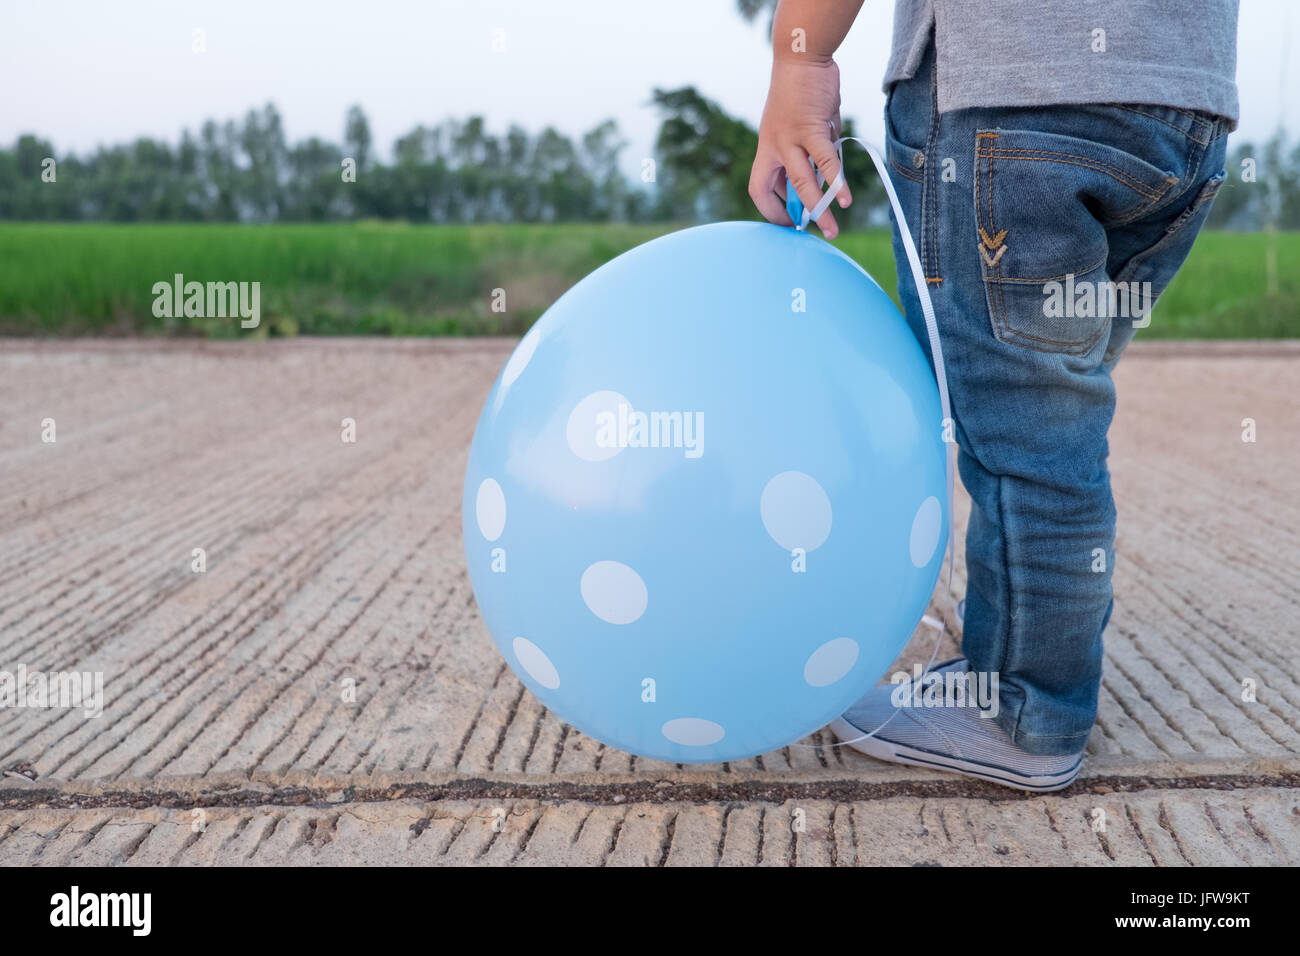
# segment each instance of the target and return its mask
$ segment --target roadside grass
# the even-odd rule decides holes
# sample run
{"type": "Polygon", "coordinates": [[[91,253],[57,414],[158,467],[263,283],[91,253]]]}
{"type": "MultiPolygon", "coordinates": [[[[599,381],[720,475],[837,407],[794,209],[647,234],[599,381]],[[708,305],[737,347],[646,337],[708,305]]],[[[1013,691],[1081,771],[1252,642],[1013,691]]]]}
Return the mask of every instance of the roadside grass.
{"type": "MultiPolygon", "coordinates": [[[[199,335],[218,338],[296,334],[427,335],[521,334],[566,289],[609,258],[680,226],[602,224],[422,226],[362,221],[354,224],[302,225],[44,224],[0,223],[0,334],[50,336],[93,335],[199,335]],[[260,281],[262,325],[253,331],[241,329],[237,318],[161,318],[153,316],[153,285],[178,273],[197,281],[260,281]],[[496,289],[504,290],[506,311],[492,310],[496,289]]],[[[1147,338],[1270,338],[1300,335],[1300,234],[1210,233],[1201,235],[1187,263],[1157,304],[1151,326],[1138,334],[1147,338]],[[1271,296],[1266,289],[1268,243],[1275,242],[1279,291],[1271,296]]],[[[887,231],[871,230],[844,235],[836,242],[895,295],[896,275],[887,231]]]]}

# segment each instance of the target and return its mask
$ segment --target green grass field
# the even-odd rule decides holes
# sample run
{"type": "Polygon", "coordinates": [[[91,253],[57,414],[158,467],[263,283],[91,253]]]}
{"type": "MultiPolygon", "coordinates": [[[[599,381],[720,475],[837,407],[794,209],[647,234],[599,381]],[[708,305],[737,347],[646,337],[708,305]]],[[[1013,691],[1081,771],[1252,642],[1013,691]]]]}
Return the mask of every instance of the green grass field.
{"type": "MultiPolygon", "coordinates": [[[[154,334],[222,337],[309,334],[521,334],[564,290],[604,261],[674,227],[606,225],[499,225],[426,227],[384,223],[344,225],[117,225],[0,223],[0,333],[12,335],[154,334]],[[256,331],[242,330],[237,319],[154,318],[152,286],[180,272],[190,281],[260,281],[262,324],[256,331]],[[492,291],[505,289],[506,312],[491,310],[492,291]]],[[[1293,336],[1300,330],[1300,235],[1208,233],[1201,236],[1186,266],[1160,300],[1144,338],[1260,338],[1293,336]],[[1280,285],[1276,296],[1266,294],[1266,252],[1274,240],[1280,285]]],[[[893,292],[895,276],[887,231],[875,230],[845,235],[837,243],[893,292]]]]}

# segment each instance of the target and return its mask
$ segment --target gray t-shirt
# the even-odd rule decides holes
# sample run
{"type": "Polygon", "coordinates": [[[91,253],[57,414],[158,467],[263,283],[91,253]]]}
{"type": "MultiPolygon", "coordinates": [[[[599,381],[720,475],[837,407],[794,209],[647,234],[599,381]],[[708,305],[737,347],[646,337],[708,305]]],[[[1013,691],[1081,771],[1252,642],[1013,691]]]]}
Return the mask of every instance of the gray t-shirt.
{"type": "Polygon", "coordinates": [[[939,111],[976,107],[1031,106],[1076,103],[1146,103],[1208,112],[1238,121],[1238,100],[1235,79],[1238,0],[939,0],[895,0],[893,47],[883,87],[914,75],[933,27],[937,51],[939,111]]]}

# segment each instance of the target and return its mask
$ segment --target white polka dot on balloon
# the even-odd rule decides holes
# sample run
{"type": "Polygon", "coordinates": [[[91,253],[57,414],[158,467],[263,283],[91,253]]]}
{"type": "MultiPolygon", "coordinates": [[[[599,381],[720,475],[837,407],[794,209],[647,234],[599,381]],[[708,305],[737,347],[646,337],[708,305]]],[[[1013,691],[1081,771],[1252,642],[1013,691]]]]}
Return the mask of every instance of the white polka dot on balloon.
{"type": "Polygon", "coordinates": [[[769,480],[762,493],[760,501],[760,514],[765,528],[774,541],[788,552],[797,548],[810,552],[825,542],[831,530],[832,510],[829,498],[820,484],[810,476],[800,471],[785,471],[769,480]]]}
{"type": "Polygon", "coordinates": [[[922,568],[929,564],[939,543],[942,527],[942,508],[937,498],[931,495],[922,502],[913,520],[910,535],[909,548],[911,560],[915,567],[922,568]]]}
{"type": "Polygon", "coordinates": [[[808,659],[804,668],[804,680],[813,687],[825,687],[837,682],[849,673],[856,662],[859,654],[859,645],[850,638],[838,638],[821,645],[808,659]]]}
{"type": "Polygon", "coordinates": [[[579,401],[570,414],[566,426],[566,438],[570,448],[581,459],[593,462],[604,461],[618,454],[622,449],[618,443],[617,424],[620,419],[620,406],[625,406],[623,416],[631,416],[631,406],[627,398],[615,391],[603,390],[591,394],[579,401]]]}
{"type": "Polygon", "coordinates": [[[599,618],[609,623],[622,625],[630,623],[640,618],[646,609],[648,602],[648,593],[645,583],[637,572],[627,565],[614,561],[601,561],[589,566],[582,576],[580,584],[581,595],[588,608],[599,618]]]}
{"type": "Polygon", "coordinates": [[[662,733],[669,740],[682,746],[708,746],[718,743],[725,735],[725,729],[718,723],[700,718],[678,718],[666,722],[662,727],[662,733]]]}
{"type": "Polygon", "coordinates": [[[512,646],[516,657],[523,670],[539,684],[548,690],[556,690],[560,685],[560,678],[557,670],[547,655],[534,643],[522,637],[515,637],[512,646]]]}
{"type": "Polygon", "coordinates": [[[503,490],[495,479],[487,478],[481,482],[476,495],[475,508],[477,524],[484,538],[490,542],[497,540],[503,532],[506,521],[506,502],[503,490]]]}

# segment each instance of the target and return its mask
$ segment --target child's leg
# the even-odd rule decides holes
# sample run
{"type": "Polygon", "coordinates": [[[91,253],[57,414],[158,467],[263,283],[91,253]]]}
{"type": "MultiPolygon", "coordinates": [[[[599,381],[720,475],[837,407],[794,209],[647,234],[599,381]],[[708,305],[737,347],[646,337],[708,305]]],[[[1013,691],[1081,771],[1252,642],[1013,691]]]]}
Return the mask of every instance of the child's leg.
{"type": "MultiPolygon", "coordinates": [[[[998,671],[1001,691],[999,722],[1019,747],[1034,754],[1067,754],[1082,750],[1095,719],[1101,671],[1102,634],[1111,613],[1115,515],[1107,467],[1107,435],[1116,402],[1110,370],[1150,303],[1182,263],[1222,178],[1226,124],[1212,117],[1153,106],[1056,106],[1037,109],[989,109],[936,113],[932,49],[915,78],[895,86],[887,111],[889,164],[929,280],[944,346],[958,442],[960,475],[973,500],[966,550],[968,576],[963,648],[976,671],[998,671]],[[1139,298],[1131,302],[1120,283],[1134,283],[1139,298]]],[[[902,295],[909,319],[923,344],[919,305],[896,237],[902,295]]]]}

